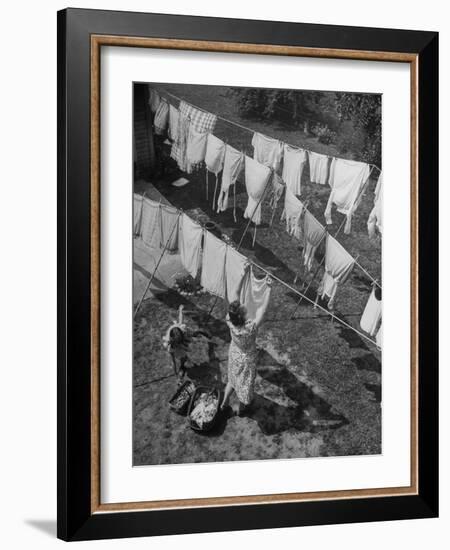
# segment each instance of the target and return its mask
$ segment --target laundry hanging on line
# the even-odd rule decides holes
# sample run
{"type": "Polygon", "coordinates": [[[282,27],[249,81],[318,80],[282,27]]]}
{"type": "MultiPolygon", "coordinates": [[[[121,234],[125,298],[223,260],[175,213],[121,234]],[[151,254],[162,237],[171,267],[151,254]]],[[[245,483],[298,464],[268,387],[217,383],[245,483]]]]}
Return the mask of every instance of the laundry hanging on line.
{"type": "Polygon", "coordinates": [[[207,141],[208,133],[196,131],[191,123],[190,124],[186,148],[186,172],[190,173],[201,165],[205,158],[207,141]]]}
{"type": "Polygon", "coordinates": [[[141,224],[143,204],[143,196],[134,192],[133,201],[133,232],[134,236],[140,235],[141,231],[141,224]]]}
{"type": "Polygon", "coordinates": [[[331,188],[329,199],[326,207],[325,214],[326,223],[331,225],[332,221],[331,217],[332,203],[336,205],[339,212],[347,216],[344,233],[349,234],[351,230],[351,223],[352,217],[359,204],[362,197],[362,189],[369,177],[370,173],[370,168],[367,164],[360,162],[334,158],[331,164],[329,181],[331,188]]]}
{"type": "Polygon", "coordinates": [[[168,135],[169,139],[174,142],[178,140],[179,123],[179,118],[180,114],[178,108],[177,108],[171,104],[169,106],[169,114],[168,135]]]}
{"type": "Polygon", "coordinates": [[[171,157],[176,161],[178,166],[180,170],[185,171],[187,170],[186,150],[187,146],[190,124],[189,118],[184,114],[180,110],[178,117],[178,128],[177,133],[171,147],[171,157]]]}
{"type": "Polygon", "coordinates": [[[326,235],[326,228],[305,208],[303,231],[303,239],[304,243],[303,254],[303,261],[306,271],[310,272],[312,268],[312,264],[317,248],[326,235]]]}
{"type": "Polygon", "coordinates": [[[329,299],[328,308],[332,309],[334,305],[336,292],[339,285],[345,282],[352,270],[355,263],[354,259],[335,238],[328,234],[326,238],[325,265],[325,271],[321,282],[318,289],[317,294],[323,299],[326,295],[329,299]]]}
{"type": "Polygon", "coordinates": [[[148,246],[152,248],[160,248],[161,244],[161,231],[160,208],[159,204],[145,197],[143,199],[140,234],[142,241],[148,246]]]}
{"type": "Polygon", "coordinates": [[[272,178],[270,187],[269,198],[269,206],[274,212],[277,207],[278,203],[282,196],[285,187],[284,183],[282,179],[279,175],[272,171],[272,178]]]}
{"type": "Polygon", "coordinates": [[[200,225],[193,221],[190,217],[183,213],[180,219],[179,226],[179,247],[181,262],[188,273],[194,278],[196,277],[200,268],[202,253],[202,247],[203,229],[200,225]]]}
{"type": "Polygon", "coordinates": [[[158,108],[161,101],[161,98],[158,92],[153,88],[149,86],[149,98],[148,102],[150,109],[153,114],[155,114],[158,108]]]}
{"type": "Polygon", "coordinates": [[[174,207],[162,204],[160,206],[161,236],[161,247],[166,247],[166,251],[170,254],[175,254],[178,250],[178,233],[179,211],[174,207]]]}
{"type": "Polygon", "coordinates": [[[169,106],[166,100],[161,100],[157,109],[154,119],[154,125],[155,133],[159,135],[164,135],[167,129],[169,116],[169,106]]]}
{"type": "Polygon", "coordinates": [[[281,220],[286,220],[286,231],[291,235],[295,237],[302,242],[303,238],[302,217],[305,210],[304,204],[286,187],[285,202],[281,220]]]}
{"type": "Polygon", "coordinates": [[[235,184],[243,168],[244,158],[243,153],[226,144],[223,166],[221,186],[217,203],[217,212],[225,211],[228,207],[228,199],[230,187],[235,184]]]}
{"type": "Polygon", "coordinates": [[[322,185],[326,184],[328,180],[329,162],[329,157],[325,155],[319,153],[308,151],[309,166],[310,172],[310,179],[311,183],[322,184],[322,185]]]}
{"type": "Polygon", "coordinates": [[[241,303],[245,305],[247,312],[247,319],[254,320],[259,309],[264,303],[271,291],[271,287],[268,282],[270,277],[267,275],[262,278],[258,278],[255,276],[253,266],[250,266],[247,270],[241,291],[241,303]]]}
{"type": "Polygon", "coordinates": [[[303,149],[297,148],[284,144],[284,149],[282,178],[286,185],[286,188],[290,190],[295,195],[301,195],[301,181],[303,170],[306,160],[306,153],[303,149]]]}
{"type": "Polygon", "coordinates": [[[262,164],[277,172],[279,171],[283,152],[283,144],[282,142],[259,133],[255,132],[252,139],[252,145],[254,149],[253,158],[262,164]]]}
{"type": "Polygon", "coordinates": [[[367,302],[360,321],[360,328],[372,336],[376,333],[378,328],[381,323],[382,310],[381,289],[374,286],[367,302]]]}
{"type": "Polygon", "coordinates": [[[228,302],[232,302],[234,300],[240,298],[237,295],[237,291],[249,267],[249,263],[246,257],[235,249],[228,245],[225,264],[226,286],[226,298],[228,302]]]}
{"type": "Polygon", "coordinates": [[[381,235],[382,233],[383,204],[383,178],[381,173],[378,180],[375,191],[374,200],[374,205],[369,215],[367,224],[369,237],[372,238],[375,236],[377,229],[381,235]]]}
{"type": "Polygon", "coordinates": [[[244,213],[244,217],[252,220],[255,225],[259,225],[261,222],[261,199],[267,185],[268,180],[271,174],[271,170],[267,167],[247,155],[245,157],[245,183],[248,195],[248,201],[246,209],[244,213]]]}
{"type": "Polygon", "coordinates": [[[206,230],[204,232],[204,245],[202,261],[201,282],[202,287],[209,292],[221,298],[226,298],[226,276],[225,265],[227,248],[227,244],[206,230]]]}

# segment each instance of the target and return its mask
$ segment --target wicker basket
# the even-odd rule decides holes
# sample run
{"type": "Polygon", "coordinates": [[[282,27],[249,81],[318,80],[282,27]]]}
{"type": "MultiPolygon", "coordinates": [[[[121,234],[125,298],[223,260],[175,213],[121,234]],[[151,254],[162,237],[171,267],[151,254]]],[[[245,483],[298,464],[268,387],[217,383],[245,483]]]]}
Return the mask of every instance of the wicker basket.
{"type": "Polygon", "coordinates": [[[195,385],[191,380],[187,380],[177,388],[176,392],[173,395],[169,400],[169,405],[172,410],[179,414],[185,414],[192,397],[195,392],[195,385]],[[186,397],[180,397],[183,393],[186,397]]]}
{"type": "Polygon", "coordinates": [[[199,432],[207,432],[211,430],[214,426],[217,420],[219,411],[220,399],[220,393],[218,389],[212,387],[201,386],[197,387],[192,395],[187,412],[189,420],[189,424],[192,429],[199,432]],[[198,396],[203,393],[211,393],[215,395],[217,403],[215,411],[211,420],[207,422],[200,427],[190,416],[193,409],[196,403],[198,396]]]}

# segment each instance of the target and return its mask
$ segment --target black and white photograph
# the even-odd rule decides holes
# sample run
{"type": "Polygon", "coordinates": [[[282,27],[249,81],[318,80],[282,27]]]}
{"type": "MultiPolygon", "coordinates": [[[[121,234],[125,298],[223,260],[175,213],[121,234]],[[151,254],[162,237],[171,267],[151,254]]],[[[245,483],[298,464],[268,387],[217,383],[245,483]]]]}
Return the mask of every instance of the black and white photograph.
{"type": "Polygon", "coordinates": [[[133,171],[134,177],[133,216],[133,466],[149,465],[382,454],[382,251],[382,95],[332,91],[271,89],[155,83],[134,83],[133,171]]]}

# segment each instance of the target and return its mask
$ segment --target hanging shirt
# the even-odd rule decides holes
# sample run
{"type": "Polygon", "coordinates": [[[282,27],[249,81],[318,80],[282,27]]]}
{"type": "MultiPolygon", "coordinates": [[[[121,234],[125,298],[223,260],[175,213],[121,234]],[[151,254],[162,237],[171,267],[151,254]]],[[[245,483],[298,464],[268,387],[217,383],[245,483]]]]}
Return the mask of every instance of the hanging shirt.
{"type": "Polygon", "coordinates": [[[167,129],[169,114],[169,106],[166,100],[161,100],[157,109],[154,119],[154,125],[155,133],[159,135],[163,135],[167,129]]]}
{"type": "Polygon", "coordinates": [[[148,102],[152,113],[155,114],[158,108],[161,101],[161,99],[159,93],[153,88],[149,86],[149,98],[148,102]]]}
{"type": "Polygon", "coordinates": [[[226,285],[225,264],[227,248],[227,244],[213,235],[208,231],[204,231],[204,246],[202,263],[201,284],[204,289],[213,294],[222,298],[226,298],[226,285]]]}
{"type": "Polygon", "coordinates": [[[177,141],[178,137],[179,121],[179,116],[180,114],[178,109],[172,105],[169,105],[169,118],[168,137],[172,142],[177,141]]]}
{"type": "Polygon", "coordinates": [[[314,258],[316,250],[318,246],[325,236],[326,230],[324,226],[318,222],[318,220],[307,210],[305,209],[303,229],[304,239],[303,258],[306,269],[309,273],[312,267],[312,262],[314,258]]]}
{"type": "Polygon", "coordinates": [[[258,310],[266,300],[267,296],[271,292],[271,288],[268,284],[269,277],[265,276],[261,279],[259,279],[254,275],[252,266],[247,270],[241,292],[241,303],[244,304],[247,310],[247,319],[252,320],[256,319],[256,314],[258,310]]]}
{"type": "Polygon", "coordinates": [[[143,196],[134,192],[133,201],[133,233],[135,236],[140,235],[141,231],[142,208],[143,202],[143,196]]]}
{"type": "Polygon", "coordinates": [[[305,209],[303,203],[286,187],[285,204],[281,219],[286,221],[286,229],[289,234],[296,237],[297,239],[302,240],[303,236],[302,225],[301,223],[302,215],[305,209]]]}
{"type": "Polygon", "coordinates": [[[205,157],[208,133],[199,132],[193,128],[192,124],[190,124],[186,148],[186,169],[187,173],[191,173],[195,169],[204,161],[205,157]]]}
{"type": "Polygon", "coordinates": [[[202,251],[202,243],[203,231],[202,227],[193,221],[190,217],[183,213],[180,219],[179,228],[179,248],[181,260],[182,263],[187,272],[194,278],[197,276],[200,266],[202,251]]]}
{"type": "Polygon", "coordinates": [[[329,157],[325,155],[313,152],[308,152],[310,175],[310,181],[313,183],[321,184],[323,185],[327,183],[328,173],[329,157]]]}
{"type": "Polygon", "coordinates": [[[248,259],[231,246],[228,246],[225,265],[226,275],[226,297],[229,303],[230,302],[239,297],[236,296],[236,292],[240,284],[246,273],[248,265],[248,259]]]}
{"type": "Polygon", "coordinates": [[[376,291],[374,287],[367,302],[367,303],[360,321],[360,325],[363,330],[373,336],[375,333],[381,320],[382,312],[382,299],[378,300],[376,296],[376,291]]]}
{"type": "Polygon", "coordinates": [[[178,118],[178,130],[175,141],[172,144],[171,153],[171,157],[176,161],[178,166],[181,171],[186,171],[187,167],[186,154],[187,143],[189,132],[190,123],[188,117],[180,112],[178,118]]]}
{"type": "Polygon", "coordinates": [[[372,238],[376,235],[376,228],[382,234],[382,217],[383,209],[382,211],[383,193],[382,174],[380,174],[375,191],[374,205],[372,210],[370,213],[367,224],[368,228],[369,237],[372,238]]]}
{"type": "Polygon", "coordinates": [[[225,143],[221,140],[210,133],[207,138],[207,142],[205,158],[205,163],[208,171],[212,172],[216,175],[222,171],[225,152],[225,143]]]}
{"type": "Polygon", "coordinates": [[[179,213],[177,209],[171,206],[161,204],[160,207],[161,229],[161,248],[166,248],[166,252],[171,253],[176,253],[178,250],[178,237],[179,231],[178,229],[179,213]]]}
{"type": "Polygon", "coordinates": [[[304,165],[306,161],[306,152],[301,149],[295,148],[285,144],[284,149],[283,165],[282,178],[286,185],[286,188],[290,190],[295,195],[301,195],[301,181],[304,165]]]}
{"type": "Polygon", "coordinates": [[[262,164],[276,171],[279,171],[283,150],[283,144],[278,140],[271,138],[259,133],[254,133],[252,140],[252,144],[254,148],[253,158],[262,164]]]}
{"type": "Polygon", "coordinates": [[[223,169],[221,187],[218,199],[217,208],[217,212],[225,211],[228,207],[228,196],[231,185],[235,185],[237,179],[242,169],[244,156],[241,152],[230,146],[226,145],[223,165],[223,169]]]}
{"type": "Polygon", "coordinates": [[[333,202],[337,207],[338,211],[347,216],[347,219],[344,231],[345,234],[349,234],[351,230],[351,222],[352,216],[358,205],[361,199],[362,189],[368,179],[370,172],[369,165],[359,162],[334,158],[331,164],[329,181],[331,188],[330,194],[325,213],[326,224],[332,224],[331,212],[333,202]]]}
{"type": "Polygon", "coordinates": [[[252,219],[255,225],[259,225],[261,222],[261,198],[266,188],[267,183],[271,173],[270,169],[252,158],[245,155],[245,183],[248,195],[248,203],[244,215],[245,218],[252,219]]]}
{"type": "Polygon", "coordinates": [[[332,308],[334,303],[336,291],[339,283],[340,285],[347,279],[353,268],[355,261],[352,256],[348,253],[338,241],[330,235],[327,235],[326,239],[325,266],[325,272],[321,283],[318,290],[318,294],[322,297],[329,296],[328,308],[332,308]]]}
{"type": "Polygon", "coordinates": [[[144,197],[142,206],[141,229],[141,237],[143,242],[148,246],[159,249],[161,244],[161,231],[160,208],[159,204],[149,199],[144,197]]]}

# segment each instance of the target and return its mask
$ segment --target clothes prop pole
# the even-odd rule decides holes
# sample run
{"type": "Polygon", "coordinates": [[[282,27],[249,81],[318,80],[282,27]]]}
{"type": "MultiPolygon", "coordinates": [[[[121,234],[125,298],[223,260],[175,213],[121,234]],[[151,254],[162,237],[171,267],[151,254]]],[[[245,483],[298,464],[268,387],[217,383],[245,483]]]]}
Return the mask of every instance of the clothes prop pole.
{"type": "Polygon", "coordinates": [[[157,270],[167,249],[169,243],[175,229],[178,225],[179,218],[183,212],[179,211],[177,219],[174,224],[168,238],[167,239],[163,250],[160,256],[147,285],[135,310],[133,318],[135,318],[149,289],[153,280],[157,270]]]}

